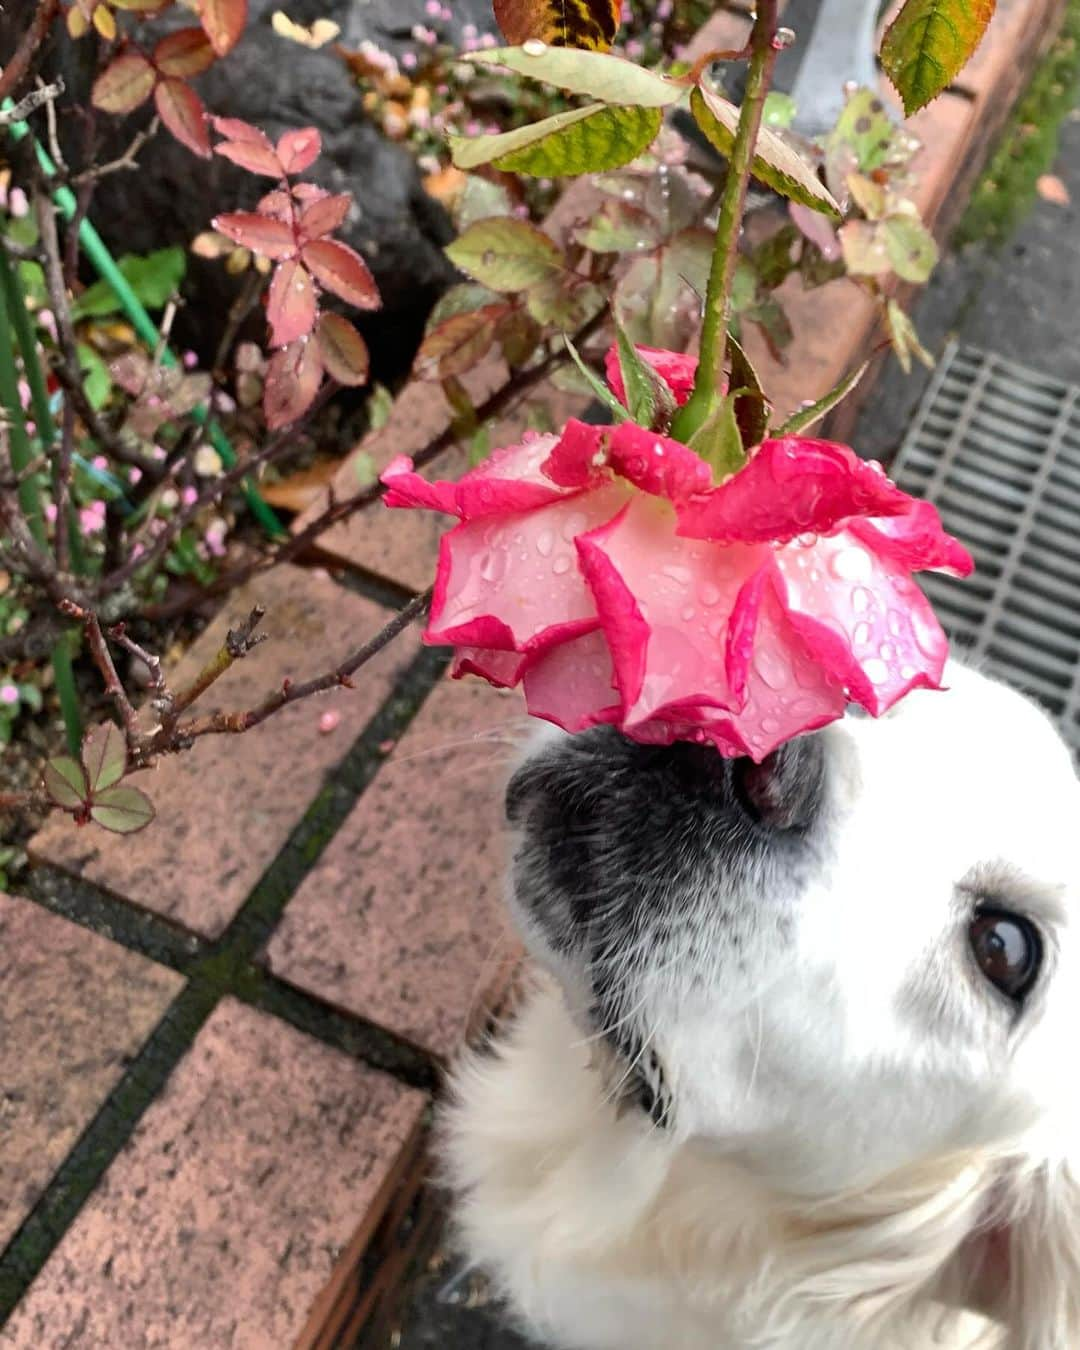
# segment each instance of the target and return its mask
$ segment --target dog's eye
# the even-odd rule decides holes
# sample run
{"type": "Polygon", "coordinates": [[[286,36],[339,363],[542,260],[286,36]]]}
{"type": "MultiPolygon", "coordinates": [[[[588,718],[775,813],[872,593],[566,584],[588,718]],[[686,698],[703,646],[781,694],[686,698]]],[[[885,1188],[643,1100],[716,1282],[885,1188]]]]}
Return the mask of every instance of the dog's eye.
{"type": "Polygon", "coordinates": [[[1022,1003],[1035,984],[1042,961],[1042,944],[1037,930],[1027,919],[1005,911],[981,909],[976,912],[969,929],[970,942],[977,963],[982,973],[992,985],[1016,1003],[1022,1003]]]}

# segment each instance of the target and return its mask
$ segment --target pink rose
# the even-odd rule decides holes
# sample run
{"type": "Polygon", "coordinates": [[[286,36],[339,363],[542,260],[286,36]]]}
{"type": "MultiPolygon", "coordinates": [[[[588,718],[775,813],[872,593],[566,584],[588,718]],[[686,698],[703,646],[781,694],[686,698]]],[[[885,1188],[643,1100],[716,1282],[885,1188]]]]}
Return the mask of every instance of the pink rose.
{"type": "MultiPolygon", "coordinates": [[[[684,739],[712,742],[722,753],[762,759],[785,740],[839,718],[850,700],[878,716],[914,687],[938,688],[947,652],[945,636],[911,573],[929,567],[966,575],[973,563],[961,545],[944,533],[934,507],[905,495],[880,469],[839,444],[794,437],[764,441],[744,468],[716,487],[708,465],[686,446],[630,422],[601,427],[570,420],[561,436],[527,436],[522,444],[499,451],[456,482],[427,482],[403,456],[384,471],[387,506],[443,510],[461,522],[443,537],[426,641],[456,647],[455,676],[473,672],[502,687],[522,684],[530,712],[572,731],[610,722],[637,740],[660,743],[684,739]]],[[[681,403],[689,394],[694,365],[687,357],[641,350],[681,403]]],[[[609,358],[609,383],[620,398],[623,389],[609,358]]]]}

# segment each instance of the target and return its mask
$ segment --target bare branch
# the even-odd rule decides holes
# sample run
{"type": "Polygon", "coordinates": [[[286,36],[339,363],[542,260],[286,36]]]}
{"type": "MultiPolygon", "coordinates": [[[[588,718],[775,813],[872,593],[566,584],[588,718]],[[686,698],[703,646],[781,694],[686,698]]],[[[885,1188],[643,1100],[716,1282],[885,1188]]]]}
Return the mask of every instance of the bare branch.
{"type": "Polygon", "coordinates": [[[160,120],[155,116],[148,127],[138,132],[127,148],[119,157],[100,166],[95,166],[76,175],[70,180],[74,186],[94,183],[103,178],[114,173],[138,168],[137,157],[145,145],[153,138],[160,126],[160,120]]]}
{"type": "Polygon", "coordinates": [[[59,9],[59,0],[38,0],[37,9],[12,58],[0,73],[0,102],[13,95],[28,73],[35,55],[45,38],[49,28],[59,9]]]}
{"type": "Polygon", "coordinates": [[[105,692],[114,702],[120,715],[129,747],[137,746],[141,738],[137,712],[132,704],[120,679],[96,614],[71,602],[60,604],[62,612],[82,623],[85,631],[90,651],[102,677],[105,692]]]}
{"type": "MultiPolygon", "coordinates": [[[[25,121],[28,116],[39,108],[45,106],[50,108],[54,101],[63,94],[65,87],[62,80],[58,79],[53,84],[43,84],[23,97],[9,109],[0,109],[0,126],[6,127],[18,122],[25,121]]],[[[4,76],[0,74],[0,84],[4,76]]]]}

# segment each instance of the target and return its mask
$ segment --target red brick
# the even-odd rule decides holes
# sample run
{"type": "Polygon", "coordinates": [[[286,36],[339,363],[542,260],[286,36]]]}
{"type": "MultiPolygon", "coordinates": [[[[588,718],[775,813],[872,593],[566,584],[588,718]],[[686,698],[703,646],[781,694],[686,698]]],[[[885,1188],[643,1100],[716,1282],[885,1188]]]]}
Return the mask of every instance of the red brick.
{"type": "MultiPolygon", "coordinates": [[[[223,930],[321,786],[323,780],[389,693],[395,676],[419,648],[416,628],[404,633],[358,674],[355,690],[340,690],[290,706],[244,736],[207,736],[190,750],[165,760],[139,781],[158,806],[158,817],[146,830],[130,836],[117,836],[95,828],[75,829],[68,817],[56,814],[32,843],[34,855],[86,878],[137,904],[211,937],[223,930]],[[340,714],[340,722],[330,734],[320,734],[319,719],[328,710],[340,714]]],[[[324,573],[280,566],[230,598],[221,614],[186,654],[172,677],[176,687],[192,677],[221,645],[227,628],[260,601],[268,610],[262,628],[271,638],[225,674],[195,706],[198,712],[251,707],[288,677],[299,680],[325,671],[387,620],[389,611],[338,586],[324,573]]]]}
{"type": "Polygon", "coordinates": [[[463,1038],[472,1013],[499,979],[504,957],[516,951],[504,913],[502,876],[505,868],[502,793],[513,761],[515,742],[528,730],[519,696],[502,694],[476,680],[446,681],[435,690],[406,734],[289,905],[267,951],[275,973],[333,1003],[380,1024],[441,1055],[448,1055],[463,1038]]]}
{"type": "Polygon", "coordinates": [[[7,1243],[124,1070],[126,1061],[144,1042],[183,983],[182,977],[26,900],[0,895],[0,1005],[4,1030],[0,1040],[0,1250],[7,1243]]]}
{"type": "Polygon", "coordinates": [[[385,1208],[397,1160],[418,1127],[426,1098],[262,1013],[228,999],[219,1006],[23,1299],[6,1328],[3,1344],[13,1350],[57,1350],[61,1347],[196,1347],[217,1350],[266,1350],[291,1345],[303,1329],[311,1308],[355,1230],[385,1208]]]}

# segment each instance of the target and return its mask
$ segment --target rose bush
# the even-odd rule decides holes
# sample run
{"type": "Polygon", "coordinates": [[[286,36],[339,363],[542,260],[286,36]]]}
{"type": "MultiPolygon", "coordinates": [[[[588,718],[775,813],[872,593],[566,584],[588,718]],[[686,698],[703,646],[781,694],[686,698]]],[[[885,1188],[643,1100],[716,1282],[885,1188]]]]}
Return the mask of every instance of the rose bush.
{"type": "MultiPolygon", "coordinates": [[[[603,427],[570,420],[560,436],[533,435],[495,454],[456,482],[427,482],[403,456],[386,468],[387,506],[442,510],[460,521],[443,539],[426,641],[456,648],[455,674],[475,673],[502,687],[522,685],[530,712],[573,731],[608,722],[641,742],[710,741],[723,753],[762,759],[785,740],[835,720],[851,700],[878,716],[915,687],[939,687],[947,650],[945,635],[911,573],[930,567],[965,576],[973,565],[964,547],[944,533],[935,508],[900,491],[877,464],[864,462],[844,445],[797,437],[764,440],[740,471],[715,485],[709,465],[685,445],[630,421],[603,427]]],[[[688,397],[695,365],[690,358],[643,349],[639,353],[664,380],[677,404],[688,397]]],[[[624,399],[617,354],[607,362],[610,387],[624,399]]]]}

